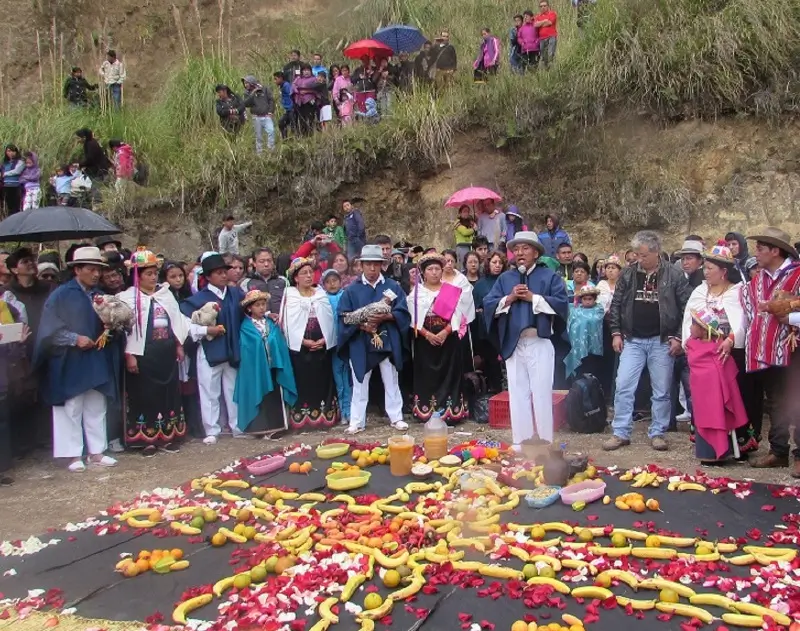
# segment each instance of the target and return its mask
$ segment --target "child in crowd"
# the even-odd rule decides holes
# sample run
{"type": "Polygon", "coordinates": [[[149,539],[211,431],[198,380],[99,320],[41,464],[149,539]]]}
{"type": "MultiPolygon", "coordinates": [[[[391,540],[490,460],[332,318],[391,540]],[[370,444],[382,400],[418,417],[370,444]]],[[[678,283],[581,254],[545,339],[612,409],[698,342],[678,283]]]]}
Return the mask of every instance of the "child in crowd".
{"type": "Polygon", "coordinates": [[[600,291],[596,288],[588,285],[581,288],[576,296],[579,300],[576,306],[570,305],[568,324],[568,334],[572,345],[569,353],[564,360],[568,377],[577,373],[579,366],[582,373],[591,373],[599,376],[604,352],[603,345],[603,323],[605,312],[603,306],[596,301],[600,291]]]}
{"type": "MultiPolygon", "coordinates": [[[[349,426],[351,400],[352,396],[352,379],[349,362],[341,358],[337,353],[333,353],[333,373],[342,418],[341,425],[349,426]]],[[[322,283],[326,292],[334,314],[337,313],[338,305],[343,292],[341,285],[341,278],[338,272],[332,269],[327,269],[322,276],[322,283]]]]}
{"type": "Polygon", "coordinates": [[[71,188],[71,184],[74,177],[70,172],[70,166],[59,166],[56,170],[54,175],[50,179],[50,183],[55,191],[56,197],[56,202],[58,206],[67,206],[69,203],[71,188]]]}
{"type": "Polygon", "coordinates": [[[22,155],[25,161],[25,169],[19,178],[20,184],[23,188],[24,193],[22,210],[26,210],[38,208],[41,202],[41,193],[40,180],[41,174],[36,154],[32,152],[27,152],[22,155]]]}
{"type": "Polygon", "coordinates": [[[69,201],[68,205],[75,206],[85,206],[85,201],[89,198],[92,186],[91,179],[84,174],[78,163],[73,163],[70,168],[72,178],[70,185],[69,201]]]}
{"type": "Polygon", "coordinates": [[[338,225],[338,219],[336,215],[330,215],[326,223],[326,226],[323,231],[324,234],[332,238],[342,250],[346,250],[346,236],[343,227],[338,225]]]}
{"type": "Polygon", "coordinates": [[[380,120],[380,114],[378,110],[376,98],[370,97],[365,100],[365,112],[355,111],[356,116],[371,124],[377,124],[380,120]]]}
{"type": "Polygon", "coordinates": [[[327,73],[323,71],[316,74],[318,98],[317,96],[317,103],[319,110],[319,119],[320,125],[323,130],[327,128],[327,124],[332,121],[332,109],[328,87],[327,73]]]}
{"type": "Polygon", "coordinates": [[[348,125],[352,122],[354,107],[354,98],[347,88],[342,88],[339,93],[339,97],[338,106],[341,123],[344,126],[348,125]]]}

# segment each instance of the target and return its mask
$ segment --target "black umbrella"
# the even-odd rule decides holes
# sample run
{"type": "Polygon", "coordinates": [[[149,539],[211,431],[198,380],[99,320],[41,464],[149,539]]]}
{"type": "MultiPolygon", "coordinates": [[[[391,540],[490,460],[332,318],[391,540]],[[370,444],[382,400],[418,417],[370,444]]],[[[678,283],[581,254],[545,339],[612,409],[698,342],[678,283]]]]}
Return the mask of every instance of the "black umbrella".
{"type": "Polygon", "coordinates": [[[72,207],[57,206],[33,209],[17,213],[0,222],[0,242],[13,241],[39,242],[87,238],[116,234],[123,231],[101,216],[87,209],[72,207]]]}

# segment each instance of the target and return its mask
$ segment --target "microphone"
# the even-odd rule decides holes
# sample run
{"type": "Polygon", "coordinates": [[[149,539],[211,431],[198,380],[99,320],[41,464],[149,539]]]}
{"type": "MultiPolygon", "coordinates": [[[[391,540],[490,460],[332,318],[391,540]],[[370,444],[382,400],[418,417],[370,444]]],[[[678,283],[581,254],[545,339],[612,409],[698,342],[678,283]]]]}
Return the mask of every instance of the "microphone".
{"type": "Polygon", "coordinates": [[[518,265],[517,269],[520,275],[520,284],[526,285],[527,287],[527,269],[525,265],[518,265]]]}

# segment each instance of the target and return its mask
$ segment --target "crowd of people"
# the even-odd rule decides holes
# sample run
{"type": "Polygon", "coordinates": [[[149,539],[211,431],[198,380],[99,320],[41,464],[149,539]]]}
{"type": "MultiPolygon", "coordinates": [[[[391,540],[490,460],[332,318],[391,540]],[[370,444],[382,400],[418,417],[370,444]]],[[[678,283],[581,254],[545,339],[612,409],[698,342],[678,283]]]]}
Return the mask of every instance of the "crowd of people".
{"type": "MultiPolygon", "coordinates": [[[[544,218],[539,233],[526,225],[518,208],[488,201],[460,209],[454,227],[454,249],[439,250],[378,234],[368,239],[362,212],[348,200],[324,222],[314,222],[295,251],[278,253],[261,246],[245,257],[240,254],[249,223],[226,216],[219,234],[219,249],[185,263],[142,248],[129,252],[112,236],[72,245],[62,259],[56,252],[22,249],[0,256],[0,325],[24,325],[0,347],[0,482],[10,484],[11,459],[51,443],[54,457],[67,459],[70,472],[118,464],[112,453],[135,449],[147,457],[176,450],[190,437],[214,446],[223,432],[244,440],[326,428],[353,436],[366,428],[368,403],[378,404],[397,432],[436,416],[453,425],[471,417],[484,422],[475,405],[478,397],[508,390],[512,441],[517,448],[531,440],[553,441],[553,389],[567,389],[586,377],[598,381],[613,412],[603,449],[615,450],[630,444],[634,420],[651,417],[648,434],[654,450],[667,450],[667,434],[687,419],[699,461],[710,466],[749,457],[754,467],[789,466],[789,425],[799,426],[787,389],[792,373],[800,290],[798,248],[783,231],[770,227],[749,238],[731,232],[709,246],[697,235],[689,235],[680,250],[668,256],[657,233],[637,232],[629,250],[594,259],[573,250],[572,240],[553,213],[544,218]],[[769,450],[757,458],[764,411],[770,415],[769,450]]],[[[800,477],[800,458],[795,459],[793,474],[800,477]]]]}

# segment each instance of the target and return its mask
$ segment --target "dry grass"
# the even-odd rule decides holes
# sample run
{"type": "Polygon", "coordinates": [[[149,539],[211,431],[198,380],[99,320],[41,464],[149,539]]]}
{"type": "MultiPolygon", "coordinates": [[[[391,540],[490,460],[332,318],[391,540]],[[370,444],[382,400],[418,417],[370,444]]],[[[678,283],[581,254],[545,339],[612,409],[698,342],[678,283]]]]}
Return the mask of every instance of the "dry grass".
{"type": "MultiPolygon", "coordinates": [[[[116,502],[129,500],[141,492],[158,487],[173,487],[193,478],[220,468],[239,458],[259,454],[277,447],[301,441],[313,445],[340,432],[329,432],[287,437],[280,441],[250,441],[223,439],[215,446],[206,446],[198,441],[187,444],[178,455],[162,454],[148,460],[136,454],[122,454],[118,467],[112,470],[91,468],[85,474],[68,474],[63,463],[54,462],[46,453],[19,465],[14,473],[17,481],[13,488],[0,489],[0,512],[4,515],[0,532],[0,540],[13,539],[41,534],[48,529],[83,520],[116,502]]],[[[698,467],[686,432],[669,435],[671,450],[665,453],[652,451],[646,437],[647,423],[637,423],[630,447],[610,454],[600,450],[604,436],[558,433],[555,442],[566,442],[570,451],[586,452],[598,464],[625,468],[652,463],[693,474],[698,467]]],[[[766,483],[793,484],[787,469],[769,470],[755,470],[744,464],[734,464],[720,471],[719,475],[737,478],[749,478],[766,483]]],[[[468,440],[479,437],[510,440],[510,432],[472,423],[466,423],[458,428],[459,434],[450,440],[468,440]]],[[[358,436],[362,441],[386,441],[394,432],[385,421],[371,419],[368,431],[358,436]]],[[[422,426],[413,424],[409,432],[421,441],[422,426]]]]}

